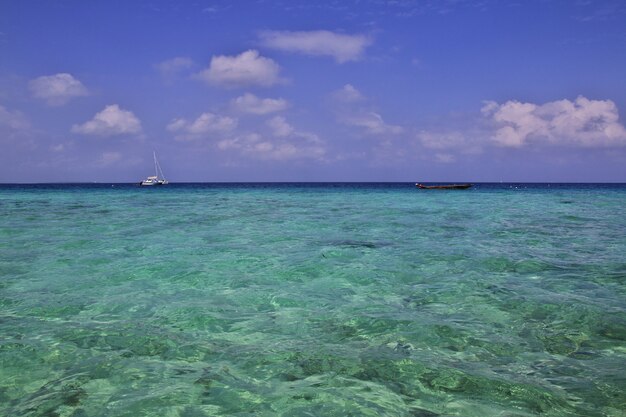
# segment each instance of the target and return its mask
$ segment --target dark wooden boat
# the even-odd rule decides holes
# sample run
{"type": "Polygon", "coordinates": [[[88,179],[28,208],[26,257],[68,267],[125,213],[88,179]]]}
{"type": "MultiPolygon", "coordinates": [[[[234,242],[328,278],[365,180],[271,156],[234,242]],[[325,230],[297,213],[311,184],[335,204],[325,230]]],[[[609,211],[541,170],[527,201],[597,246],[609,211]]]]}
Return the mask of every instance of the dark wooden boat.
{"type": "Polygon", "coordinates": [[[460,184],[440,185],[425,185],[418,183],[416,183],[416,187],[422,189],[467,189],[471,187],[473,185],[468,183],[464,184],[460,184]]]}

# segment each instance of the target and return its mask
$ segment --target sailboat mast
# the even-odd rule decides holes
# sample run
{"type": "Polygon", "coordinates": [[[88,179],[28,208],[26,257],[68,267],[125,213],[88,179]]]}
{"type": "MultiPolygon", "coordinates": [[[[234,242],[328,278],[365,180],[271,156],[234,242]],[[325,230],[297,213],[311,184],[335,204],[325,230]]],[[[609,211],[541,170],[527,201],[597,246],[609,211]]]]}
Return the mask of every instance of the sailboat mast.
{"type": "Polygon", "coordinates": [[[164,175],[161,167],[156,157],[156,153],[154,150],[153,152],[155,167],[155,176],[160,179],[163,180],[165,180],[165,176],[164,175]]]}
{"type": "Polygon", "coordinates": [[[157,160],[157,165],[158,171],[160,175],[160,178],[164,180],[165,180],[165,177],[163,173],[162,169],[160,165],[160,162],[159,164],[157,160]]]}

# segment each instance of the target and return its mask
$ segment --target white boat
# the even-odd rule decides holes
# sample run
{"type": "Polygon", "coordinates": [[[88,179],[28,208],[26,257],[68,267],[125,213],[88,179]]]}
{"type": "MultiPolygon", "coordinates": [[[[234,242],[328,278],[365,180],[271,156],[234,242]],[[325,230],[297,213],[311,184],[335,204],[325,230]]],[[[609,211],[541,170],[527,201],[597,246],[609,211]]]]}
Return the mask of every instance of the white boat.
{"type": "Polygon", "coordinates": [[[161,168],[156,157],[156,153],[154,151],[153,153],[155,168],[155,176],[149,176],[140,183],[141,186],[167,185],[168,183],[164,176],[161,168]]]}

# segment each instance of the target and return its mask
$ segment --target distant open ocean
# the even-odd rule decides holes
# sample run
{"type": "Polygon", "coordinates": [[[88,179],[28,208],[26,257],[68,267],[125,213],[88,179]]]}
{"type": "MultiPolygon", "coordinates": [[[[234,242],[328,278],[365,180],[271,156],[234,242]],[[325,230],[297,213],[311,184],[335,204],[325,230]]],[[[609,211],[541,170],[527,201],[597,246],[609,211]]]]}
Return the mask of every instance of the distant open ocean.
{"type": "Polygon", "coordinates": [[[0,185],[0,416],[17,417],[394,416],[508,416],[626,416],[626,184],[477,184],[469,190],[418,190],[410,183],[269,184],[172,184],[160,188],[122,184],[0,185]]]}

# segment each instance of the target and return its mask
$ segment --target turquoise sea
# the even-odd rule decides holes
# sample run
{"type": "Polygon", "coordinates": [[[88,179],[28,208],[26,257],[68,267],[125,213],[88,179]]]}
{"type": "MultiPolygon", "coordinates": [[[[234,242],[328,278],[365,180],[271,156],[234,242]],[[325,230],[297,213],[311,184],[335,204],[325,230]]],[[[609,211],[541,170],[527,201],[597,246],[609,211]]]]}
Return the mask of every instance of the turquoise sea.
{"type": "Polygon", "coordinates": [[[174,416],[467,416],[626,416],[626,184],[479,184],[466,191],[417,190],[412,184],[174,184],[156,189],[120,184],[74,185],[0,185],[0,415],[9,417],[174,416]]]}

